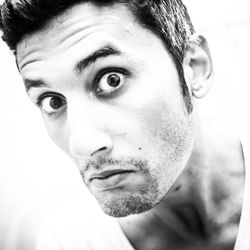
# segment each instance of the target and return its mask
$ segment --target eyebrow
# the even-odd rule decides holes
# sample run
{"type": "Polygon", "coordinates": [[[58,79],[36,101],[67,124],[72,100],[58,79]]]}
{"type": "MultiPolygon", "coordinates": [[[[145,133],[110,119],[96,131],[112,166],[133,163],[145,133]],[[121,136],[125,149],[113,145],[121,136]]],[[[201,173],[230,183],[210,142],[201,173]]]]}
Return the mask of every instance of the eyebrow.
{"type": "Polygon", "coordinates": [[[32,80],[26,79],[25,78],[24,83],[26,90],[26,92],[30,92],[28,91],[32,88],[47,87],[49,88],[50,86],[43,81],[41,80],[32,80]]]}
{"type": "Polygon", "coordinates": [[[105,45],[91,54],[87,57],[77,63],[75,67],[75,72],[76,70],[77,74],[81,74],[84,69],[85,69],[92,64],[97,60],[101,58],[107,57],[113,55],[121,55],[121,51],[120,51],[115,47],[112,45],[105,45]]]}
{"type": "MultiPolygon", "coordinates": [[[[91,54],[85,58],[76,63],[74,69],[77,74],[81,74],[83,71],[85,69],[95,62],[99,59],[107,57],[113,55],[121,55],[121,51],[112,45],[109,44],[102,47],[95,51],[91,54]]],[[[24,82],[26,90],[26,92],[30,92],[28,91],[32,88],[46,87],[50,88],[49,84],[48,84],[41,80],[35,80],[25,79],[24,82]]]]}

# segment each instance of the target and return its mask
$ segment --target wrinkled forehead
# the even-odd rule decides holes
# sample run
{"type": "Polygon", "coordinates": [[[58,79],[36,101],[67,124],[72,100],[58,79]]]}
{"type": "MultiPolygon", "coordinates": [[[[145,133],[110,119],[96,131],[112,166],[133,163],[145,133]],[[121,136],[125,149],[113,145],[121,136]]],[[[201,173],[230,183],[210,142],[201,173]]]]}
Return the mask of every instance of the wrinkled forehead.
{"type": "Polygon", "coordinates": [[[119,26],[119,29],[123,32],[131,33],[131,28],[136,20],[132,13],[129,9],[127,5],[120,3],[116,3],[111,5],[99,6],[89,2],[85,3],[81,3],[73,6],[46,22],[43,27],[31,33],[26,34],[17,45],[16,56],[17,54],[17,62],[20,69],[25,62],[25,58],[29,57],[29,60],[32,60],[32,56],[36,56],[38,53],[49,52],[49,50],[57,48],[63,50],[65,46],[69,45],[70,43],[74,44],[78,42],[78,40],[82,39],[95,31],[106,30],[119,26]]]}

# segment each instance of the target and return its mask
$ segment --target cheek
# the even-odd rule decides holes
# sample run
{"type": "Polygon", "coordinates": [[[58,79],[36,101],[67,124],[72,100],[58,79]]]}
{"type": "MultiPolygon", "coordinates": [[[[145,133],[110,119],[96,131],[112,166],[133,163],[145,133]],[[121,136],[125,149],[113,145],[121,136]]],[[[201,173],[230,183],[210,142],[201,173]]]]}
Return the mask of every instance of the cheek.
{"type": "Polygon", "coordinates": [[[138,148],[143,147],[140,151],[142,154],[159,156],[159,152],[163,150],[167,151],[169,155],[174,155],[174,151],[179,150],[177,149],[178,145],[183,143],[183,139],[185,138],[186,128],[188,126],[182,97],[178,89],[174,91],[166,90],[166,84],[160,88],[156,89],[154,84],[153,87],[146,84],[145,88],[140,88],[138,82],[138,86],[136,86],[124,96],[124,99],[119,99],[119,102],[115,109],[115,114],[113,114],[109,117],[117,117],[113,124],[117,123],[121,125],[115,127],[126,134],[126,141],[130,146],[134,146],[138,148]],[[139,90],[143,89],[142,92],[139,90]]]}
{"type": "Polygon", "coordinates": [[[68,144],[69,138],[69,130],[67,126],[64,122],[60,120],[56,121],[50,121],[50,120],[43,117],[44,123],[48,134],[52,141],[60,148],[65,152],[68,154],[69,154],[69,147],[68,149],[69,142],[68,144]]]}
{"type": "Polygon", "coordinates": [[[172,162],[181,160],[188,150],[190,146],[190,142],[189,142],[192,137],[193,126],[192,119],[186,115],[185,109],[180,100],[178,100],[179,103],[172,104],[171,102],[168,102],[159,98],[158,100],[151,104],[140,112],[140,118],[141,128],[140,130],[143,136],[140,136],[147,140],[145,143],[144,143],[148,150],[148,154],[155,156],[153,157],[159,159],[164,158],[163,161],[172,162]]]}
{"type": "Polygon", "coordinates": [[[187,116],[184,109],[181,105],[177,106],[173,106],[165,102],[159,102],[147,108],[147,111],[142,112],[141,121],[141,128],[140,136],[143,140],[143,152],[149,163],[150,172],[159,185],[159,189],[166,192],[179,176],[185,166],[191,151],[194,135],[194,130],[192,118],[187,116]]]}

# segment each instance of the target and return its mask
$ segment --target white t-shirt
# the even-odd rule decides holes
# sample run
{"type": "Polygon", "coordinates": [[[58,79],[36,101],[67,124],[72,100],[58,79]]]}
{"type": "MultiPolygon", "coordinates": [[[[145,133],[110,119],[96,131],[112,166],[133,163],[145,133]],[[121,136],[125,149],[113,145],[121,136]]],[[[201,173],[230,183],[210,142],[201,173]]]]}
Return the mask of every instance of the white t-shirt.
{"type": "Polygon", "coordinates": [[[77,197],[75,197],[70,201],[63,203],[56,209],[52,213],[40,229],[37,235],[36,250],[134,250],[127,239],[118,223],[116,218],[105,215],[93,197],[89,197],[87,193],[83,195],[86,197],[87,205],[83,199],[79,199],[76,201],[77,197]]]}
{"type": "MultiPolygon", "coordinates": [[[[86,206],[81,198],[77,203],[69,201],[65,204],[62,204],[53,214],[44,225],[38,234],[36,245],[36,250],[117,250],[134,250],[126,237],[123,233],[116,219],[108,216],[104,214],[95,201],[90,207],[89,200],[92,197],[88,197],[88,205],[86,206]]],[[[250,250],[250,134],[241,136],[241,140],[245,163],[245,185],[244,198],[240,223],[238,234],[234,250],[250,250]]]]}

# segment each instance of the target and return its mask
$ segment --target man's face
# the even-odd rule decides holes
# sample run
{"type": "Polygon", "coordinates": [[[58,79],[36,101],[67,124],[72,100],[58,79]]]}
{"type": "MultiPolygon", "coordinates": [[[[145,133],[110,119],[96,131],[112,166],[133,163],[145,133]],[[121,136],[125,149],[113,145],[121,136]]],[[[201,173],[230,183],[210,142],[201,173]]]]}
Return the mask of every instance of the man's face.
{"type": "Polygon", "coordinates": [[[179,176],[185,165],[190,154],[193,142],[194,128],[192,114],[188,116],[183,99],[178,74],[173,62],[162,41],[154,34],[140,25],[125,6],[120,4],[107,7],[97,7],[91,4],[82,3],[56,17],[40,30],[25,36],[17,46],[17,58],[20,71],[24,79],[29,96],[40,108],[49,134],[53,141],[69,155],[78,166],[85,184],[97,199],[105,212],[114,216],[123,216],[144,211],[156,205],[164,196],[179,176]]]}

